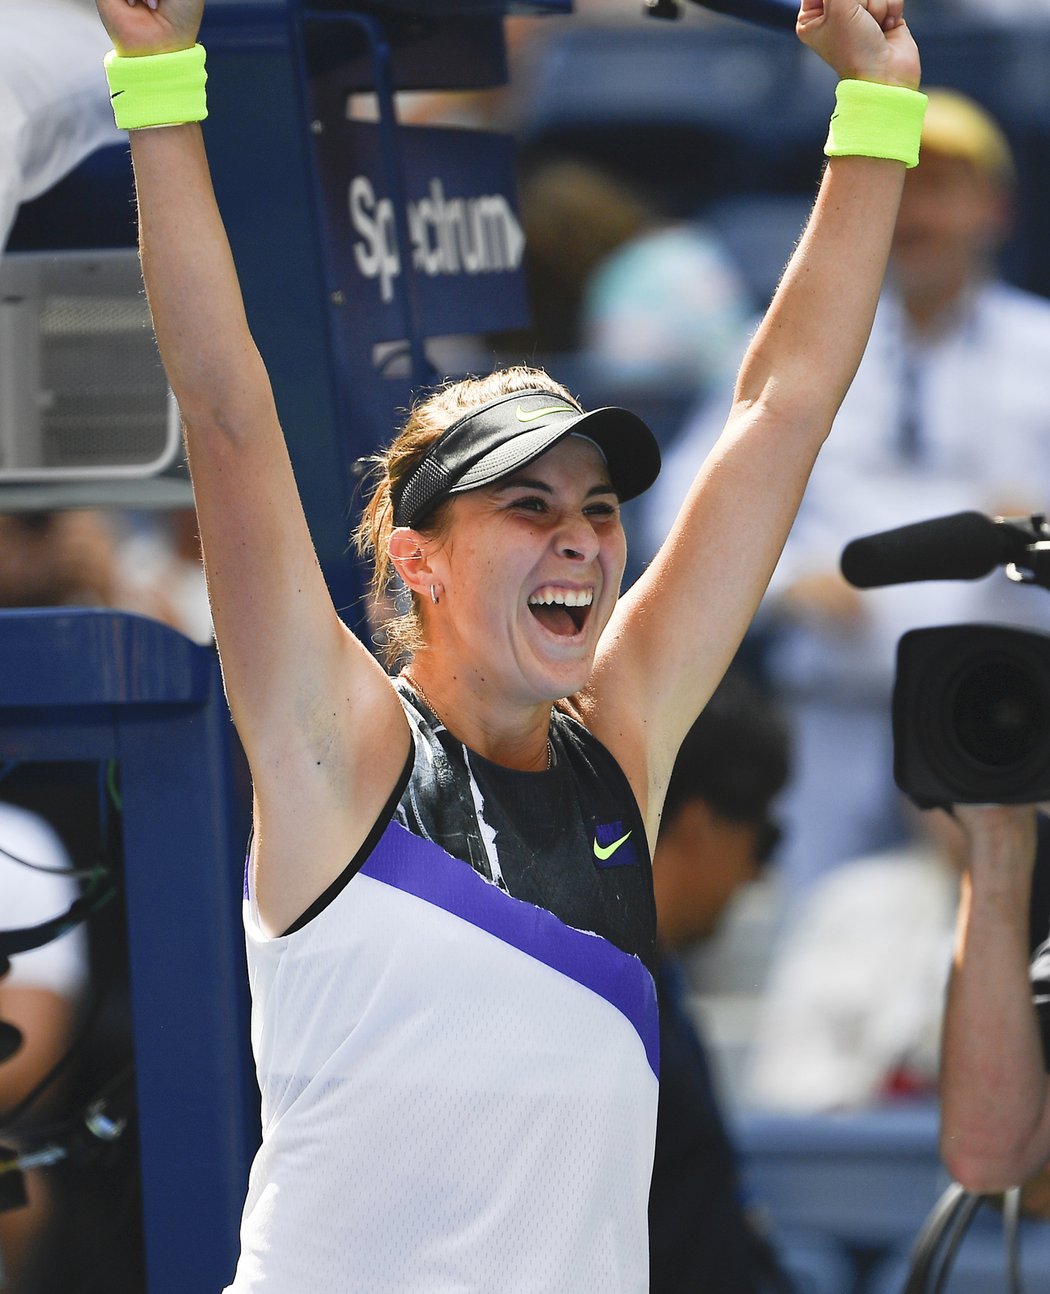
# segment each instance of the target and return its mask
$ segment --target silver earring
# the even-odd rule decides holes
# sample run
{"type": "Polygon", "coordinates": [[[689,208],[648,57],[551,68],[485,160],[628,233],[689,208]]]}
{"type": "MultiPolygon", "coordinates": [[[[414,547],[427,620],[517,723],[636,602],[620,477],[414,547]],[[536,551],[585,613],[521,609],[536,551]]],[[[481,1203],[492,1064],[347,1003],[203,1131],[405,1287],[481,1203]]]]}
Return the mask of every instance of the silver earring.
{"type": "Polygon", "coordinates": [[[433,582],[430,587],[430,596],[433,604],[437,605],[439,602],[439,597],[436,586],[433,582]]]}

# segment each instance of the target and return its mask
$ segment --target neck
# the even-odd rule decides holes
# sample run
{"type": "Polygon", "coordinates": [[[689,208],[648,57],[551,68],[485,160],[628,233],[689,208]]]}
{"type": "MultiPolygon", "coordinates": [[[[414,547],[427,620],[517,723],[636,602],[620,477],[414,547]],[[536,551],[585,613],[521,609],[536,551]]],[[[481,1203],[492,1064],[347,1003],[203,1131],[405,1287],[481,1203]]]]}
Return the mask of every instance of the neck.
{"type": "Polygon", "coordinates": [[[915,287],[902,294],[903,306],[911,327],[917,335],[933,336],[947,328],[963,310],[975,281],[967,276],[949,281],[926,285],[923,289],[915,287]]]}
{"type": "Polygon", "coordinates": [[[914,297],[905,302],[905,307],[909,322],[914,333],[921,335],[932,335],[937,333],[953,312],[957,297],[953,294],[941,294],[934,296],[914,297]]]}
{"type": "Polygon", "coordinates": [[[549,702],[519,704],[485,686],[483,680],[451,676],[437,670],[421,653],[402,671],[402,675],[452,735],[466,747],[492,762],[519,771],[543,771],[550,766],[549,728],[552,708],[549,702]]]}

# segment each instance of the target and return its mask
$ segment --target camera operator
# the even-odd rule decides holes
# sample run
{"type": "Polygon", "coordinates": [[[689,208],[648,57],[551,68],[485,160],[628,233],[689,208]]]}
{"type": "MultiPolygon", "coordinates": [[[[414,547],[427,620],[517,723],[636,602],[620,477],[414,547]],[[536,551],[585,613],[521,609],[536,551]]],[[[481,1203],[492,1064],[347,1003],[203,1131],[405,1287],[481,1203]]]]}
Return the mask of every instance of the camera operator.
{"type": "Polygon", "coordinates": [[[954,812],[969,837],[969,860],[962,884],[957,939],[945,1016],[941,1073],[941,1154],[952,1176],[970,1191],[993,1192],[1021,1184],[1039,1172],[1050,1159],[1050,1091],[1046,1059],[1050,1038],[1050,939],[1030,958],[1029,913],[1037,839],[1037,812],[1050,809],[1043,806],[956,805],[954,812]]]}

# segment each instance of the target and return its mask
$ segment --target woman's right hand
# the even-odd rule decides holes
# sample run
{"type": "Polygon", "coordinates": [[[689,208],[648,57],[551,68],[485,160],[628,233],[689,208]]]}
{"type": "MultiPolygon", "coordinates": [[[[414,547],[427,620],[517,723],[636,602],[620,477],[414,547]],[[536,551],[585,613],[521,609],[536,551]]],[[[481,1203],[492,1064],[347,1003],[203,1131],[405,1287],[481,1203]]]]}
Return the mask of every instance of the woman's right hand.
{"type": "Polygon", "coordinates": [[[97,0],[99,14],[118,54],[124,56],[136,56],[168,53],[191,47],[196,43],[203,11],[204,0],[122,0],[97,0]]]}

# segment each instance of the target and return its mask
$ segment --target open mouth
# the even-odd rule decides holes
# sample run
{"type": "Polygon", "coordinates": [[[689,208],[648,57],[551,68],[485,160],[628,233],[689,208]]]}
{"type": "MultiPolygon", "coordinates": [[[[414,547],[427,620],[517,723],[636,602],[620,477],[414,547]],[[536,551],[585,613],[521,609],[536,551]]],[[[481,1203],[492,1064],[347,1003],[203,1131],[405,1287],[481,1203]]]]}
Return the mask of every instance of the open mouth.
{"type": "Polygon", "coordinates": [[[545,586],[530,596],[528,602],[531,613],[548,631],[559,636],[575,636],[582,631],[587,621],[593,599],[593,590],[574,590],[545,586]]]}

